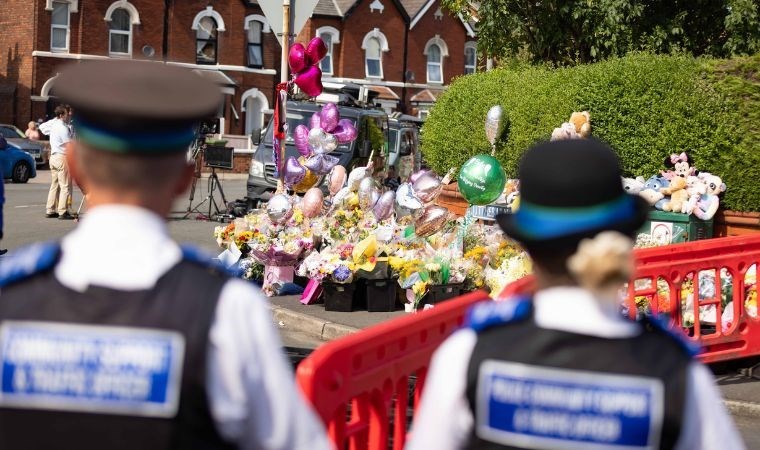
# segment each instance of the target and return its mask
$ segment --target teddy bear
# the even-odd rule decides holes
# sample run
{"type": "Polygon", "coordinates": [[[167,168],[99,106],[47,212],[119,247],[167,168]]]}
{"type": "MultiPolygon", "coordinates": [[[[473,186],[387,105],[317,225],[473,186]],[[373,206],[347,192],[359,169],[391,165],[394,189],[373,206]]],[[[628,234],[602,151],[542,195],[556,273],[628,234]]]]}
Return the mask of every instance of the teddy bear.
{"type": "Polygon", "coordinates": [[[628,194],[638,194],[644,189],[646,181],[643,177],[640,176],[635,178],[622,178],[622,182],[623,188],[628,194]]]}
{"type": "Polygon", "coordinates": [[[573,124],[575,128],[576,133],[585,138],[591,134],[590,114],[587,110],[582,112],[572,112],[569,122],[573,124]]]}
{"type": "Polygon", "coordinates": [[[577,139],[581,137],[576,131],[574,125],[568,122],[564,122],[560,127],[554,129],[552,133],[550,141],[564,140],[569,139],[577,139]]]}
{"type": "Polygon", "coordinates": [[[643,189],[637,194],[646,200],[649,204],[660,210],[662,209],[662,205],[666,202],[665,196],[661,191],[661,189],[669,186],[669,181],[663,177],[656,175],[649,178],[646,182],[643,189]]]}
{"type": "Polygon", "coordinates": [[[666,167],[671,169],[666,171],[661,171],[662,175],[669,180],[677,176],[680,177],[685,178],[696,175],[698,172],[694,166],[691,157],[685,152],[678,154],[672,154],[668,157],[665,158],[664,163],[666,167]]]}
{"type": "Polygon", "coordinates": [[[680,213],[684,213],[688,205],[689,195],[687,188],[687,181],[685,177],[676,176],[670,180],[670,186],[660,189],[660,192],[670,197],[669,200],[662,205],[662,210],[680,213]]]}
{"type": "Polygon", "coordinates": [[[702,172],[697,176],[704,184],[705,192],[699,195],[692,213],[698,218],[702,220],[709,220],[713,218],[719,206],[719,195],[726,190],[726,186],[719,177],[706,172],[702,172]]]}

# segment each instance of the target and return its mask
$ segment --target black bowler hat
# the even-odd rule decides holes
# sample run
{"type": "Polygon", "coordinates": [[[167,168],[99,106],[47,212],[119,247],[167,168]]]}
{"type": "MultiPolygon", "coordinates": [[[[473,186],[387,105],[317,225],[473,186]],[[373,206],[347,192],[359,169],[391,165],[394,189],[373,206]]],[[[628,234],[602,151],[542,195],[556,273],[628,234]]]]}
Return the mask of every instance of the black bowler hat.
{"type": "Polygon", "coordinates": [[[74,110],[74,126],[78,139],[99,150],[122,153],[163,154],[180,151],[185,151],[194,138],[197,122],[214,115],[222,101],[221,92],[217,86],[185,68],[154,62],[123,60],[83,61],[64,70],[56,80],[55,93],[63,101],[70,104],[74,110]]]}
{"type": "Polygon", "coordinates": [[[632,236],[643,224],[647,217],[649,205],[642,197],[627,194],[622,187],[620,163],[616,154],[606,145],[594,139],[575,139],[541,143],[531,148],[524,155],[519,166],[520,192],[520,207],[514,214],[504,214],[497,216],[496,221],[507,235],[529,247],[571,245],[605,230],[613,230],[632,236]]]}

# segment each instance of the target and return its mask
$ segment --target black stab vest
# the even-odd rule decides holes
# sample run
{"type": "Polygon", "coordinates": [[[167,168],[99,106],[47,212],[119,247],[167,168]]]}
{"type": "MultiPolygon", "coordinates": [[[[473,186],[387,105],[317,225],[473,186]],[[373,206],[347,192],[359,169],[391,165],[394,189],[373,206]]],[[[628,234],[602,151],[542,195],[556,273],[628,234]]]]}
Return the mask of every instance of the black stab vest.
{"type": "Polygon", "coordinates": [[[209,331],[214,316],[219,295],[228,278],[218,270],[200,263],[183,260],[163,275],[151,290],[121,291],[91,285],[84,294],[71,290],[56,280],[51,267],[4,287],[0,295],[0,320],[50,322],[73,324],[145,328],[178,332],[184,337],[185,346],[177,414],[172,418],[159,418],[53,410],[25,409],[21,407],[0,407],[0,448],[12,450],[74,449],[81,450],[107,449],[111,450],[220,449],[235,448],[221,439],[211,418],[206,391],[206,355],[209,331]]]}
{"type": "MultiPolygon", "coordinates": [[[[468,367],[466,393],[469,405],[477,424],[477,395],[481,365],[488,360],[505,361],[540,367],[565,369],[577,371],[636,376],[659,379],[664,385],[664,413],[659,441],[661,450],[675,447],[680,434],[684,410],[685,390],[688,367],[692,359],[684,344],[675,337],[650,323],[644,325],[642,334],[634,337],[612,339],[542,328],[536,325],[531,312],[525,316],[512,321],[480,330],[468,367]]],[[[541,447],[512,447],[481,438],[474,426],[466,449],[543,448],[541,447]]]]}

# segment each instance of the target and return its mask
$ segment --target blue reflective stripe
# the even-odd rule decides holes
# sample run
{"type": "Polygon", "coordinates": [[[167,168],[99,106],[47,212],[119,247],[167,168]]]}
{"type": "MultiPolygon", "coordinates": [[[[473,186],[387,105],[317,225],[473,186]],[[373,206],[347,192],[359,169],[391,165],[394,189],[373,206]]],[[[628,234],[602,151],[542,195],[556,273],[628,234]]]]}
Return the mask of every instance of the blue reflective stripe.
{"type": "Polygon", "coordinates": [[[479,303],[470,308],[467,314],[466,326],[477,332],[484,330],[491,327],[523,319],[531,313],[532,305],[530,299],[522,297],[501,301],[492,301],[490,300],[479,303]]]}
{"type": "Polygon", "coordinates": [[[178,129],[165,129],[148,132],[137,129],[126,132],[122,132],[106,129],[81,118],[77,118],[74,125],[78,139],[101,150],[108,150],[120,153],[129,152],[151,152],[162,153],[162,151],[173,151],[187,148],[195,136],[195,127],[191,124],[178,129]]]}
{"type": "Polygon", "coordinates": [[[0,262],[0,287],[5,287],[11,284],[30,277],[36,274],[52,268],[58,260],[60,253],[60,244],[57,240],[48,242],[37,243],[24,247],[20,248],[12,252],[0,262]]]}
{"type": "Polygon", "coordinates": [[[636,202],[634,196],[624,194],[613,201],[591,207],[563,208],[542,206],[523,201],[515,215],[515,221],[521,232],[530,237],[548,239],[608,226],[632,218],[636,213],[636,202]]]}

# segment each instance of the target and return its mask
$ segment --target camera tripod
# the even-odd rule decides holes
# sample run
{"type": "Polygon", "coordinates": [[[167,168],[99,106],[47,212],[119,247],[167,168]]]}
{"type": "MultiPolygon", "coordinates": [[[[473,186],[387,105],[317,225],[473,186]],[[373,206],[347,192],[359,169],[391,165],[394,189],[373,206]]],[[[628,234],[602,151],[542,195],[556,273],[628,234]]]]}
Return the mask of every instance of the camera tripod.
{"type": "Polygon", "coordinates": [[[195,163],[195,172],[190,191],[188,207],[183,218],[187,218],[193,213],[197,213],[196,220],[217,220],[222,221],[227,216],[226,212],[227,202],[221,183],[215,171],[215,167],[211,166],[211,173],[208,179],[207,190],[207,196],[199,203],[194,207],[192,206],[198,181],[201,177],[201,162],[198,156],[203,153],[204,145],[200,139],[195,142],[191,152],[191,157],[195,163]],[[218,188],[224,210],[220,209],[214,194],[218,188]],[[204,214],[200,209],[208,201],[208,215],[204,214]]]}

